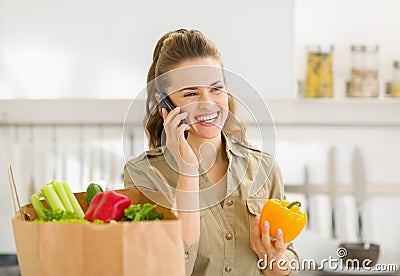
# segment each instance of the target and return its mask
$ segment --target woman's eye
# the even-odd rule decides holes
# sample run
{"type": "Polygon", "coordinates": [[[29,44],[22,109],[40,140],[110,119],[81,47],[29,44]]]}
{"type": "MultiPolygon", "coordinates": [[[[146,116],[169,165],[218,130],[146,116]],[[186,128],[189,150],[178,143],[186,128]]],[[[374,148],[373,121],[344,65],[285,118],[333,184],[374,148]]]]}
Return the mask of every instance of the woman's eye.
{"type": "Polygon", "coordinates": [[[211,88],[211,91],[219,91],[223,90],[224,87],[222,86],[215,86],[211,88]]]}
{"type": "Polygon", "coordinates": [[[198,94],[194,91],[191,91],[186,93],[185,92],[184,97],[196,96],[198,94]]]}

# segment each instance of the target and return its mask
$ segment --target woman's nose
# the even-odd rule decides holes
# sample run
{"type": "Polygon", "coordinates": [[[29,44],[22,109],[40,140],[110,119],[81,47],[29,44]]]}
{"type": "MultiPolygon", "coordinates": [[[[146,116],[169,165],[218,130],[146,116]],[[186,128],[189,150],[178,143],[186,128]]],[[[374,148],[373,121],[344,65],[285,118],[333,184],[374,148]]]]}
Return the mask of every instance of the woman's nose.
{"type": "Polygon", "coordinates": [[[210,88],[208,87],[201,87],[200,90],[200,101],[208,102],[211,101],[210,93],[209,92],[210,88]]]}

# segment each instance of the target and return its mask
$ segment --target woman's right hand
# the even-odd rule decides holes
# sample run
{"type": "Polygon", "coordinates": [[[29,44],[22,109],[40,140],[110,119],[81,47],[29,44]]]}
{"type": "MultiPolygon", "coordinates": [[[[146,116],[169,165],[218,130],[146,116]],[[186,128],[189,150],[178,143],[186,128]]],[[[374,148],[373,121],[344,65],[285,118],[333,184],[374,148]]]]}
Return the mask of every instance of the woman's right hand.
{"type": "Polygon", "coordinates": [[[166,136],[166,146],[172,154],[176,161],[178,166],[179,172],[183,174],[188,175],[198,174],[198,161],[197,157],[185,138],[184,132],[190,130],[190,126],[186,124],[182,124],[179,126],[181,120],[186,119],[188,115],[187,112],[180,113],[180,107],[177,107],[170,112],[169,112],[163,107],[162,111],[164,122],[163,124],[166,136]]]}

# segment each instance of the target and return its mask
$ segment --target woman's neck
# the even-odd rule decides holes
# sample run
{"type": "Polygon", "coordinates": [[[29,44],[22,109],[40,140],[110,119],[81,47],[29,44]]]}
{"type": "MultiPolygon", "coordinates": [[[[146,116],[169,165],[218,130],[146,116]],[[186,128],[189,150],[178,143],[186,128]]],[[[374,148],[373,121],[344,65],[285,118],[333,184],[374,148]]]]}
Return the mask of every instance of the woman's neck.
{"type": "Polygon", "coordinates": [[[214,138],[210,139],[206,139],[199,137],[195,135],[188,134],[187,140],[192,149],[203,166],[211,163],[226,159],[226,155],[224,143],[221,135],[219,135],[214,138]]]}

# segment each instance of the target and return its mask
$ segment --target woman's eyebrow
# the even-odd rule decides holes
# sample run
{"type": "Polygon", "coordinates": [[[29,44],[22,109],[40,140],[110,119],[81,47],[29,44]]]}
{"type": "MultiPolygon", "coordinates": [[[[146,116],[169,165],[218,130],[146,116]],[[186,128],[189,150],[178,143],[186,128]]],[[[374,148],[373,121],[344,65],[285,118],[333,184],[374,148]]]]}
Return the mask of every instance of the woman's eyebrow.
{"type": "MultiPolygon", "coordinates": [[[[176,91],[179,92],[186,90],[194,90],[198,88],[200,86],[194,86],[190,87],[185,87],[178,90],[176,91]]],[[[208,86],[212,87],[218,84],[219,83],[223,83],[223,81],[221,80],[214,82],[209,85],[208,86]]]]}

